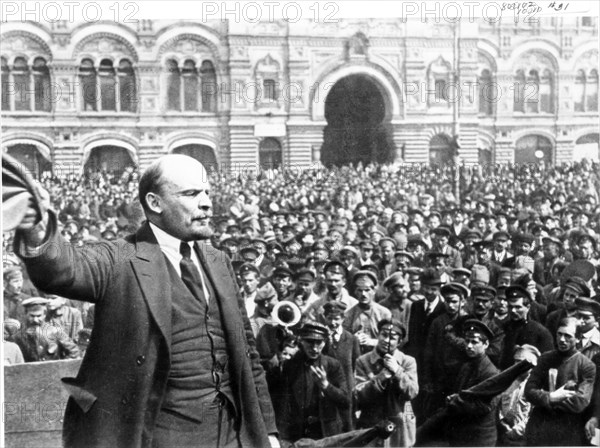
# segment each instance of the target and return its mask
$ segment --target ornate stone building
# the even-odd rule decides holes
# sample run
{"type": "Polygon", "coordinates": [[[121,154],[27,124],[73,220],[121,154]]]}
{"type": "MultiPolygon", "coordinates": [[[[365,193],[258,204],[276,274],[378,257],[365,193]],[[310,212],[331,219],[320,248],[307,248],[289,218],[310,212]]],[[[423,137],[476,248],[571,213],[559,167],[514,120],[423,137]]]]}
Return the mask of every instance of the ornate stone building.
{"type": "Polygon", "coordinates": [[[47,26],[31,22],[7,22],[2,27],[2,148],[26,162],[34,171],[67,169],[77,172],[83,166],[120,170],[132,163],[143,167],[159,154],[184,152],[222,169],[254,169],[259,166],[288,165],[298,166],[365,161],[443,162],[451,160],[453,134],[459,134],[460,158],[467,163],[545,161],[551,163],[568,162],[585,156],[598,158],[598,18],[565,16],[541,19],[534,25],[504,21],[496,23],[461,21],[460,25],[391,19],[344,19],[336,23],[315,23],[308,20],[252,23],[143,20],[132,26],[113,22],[79,23],[58,22],[47,26]]]}

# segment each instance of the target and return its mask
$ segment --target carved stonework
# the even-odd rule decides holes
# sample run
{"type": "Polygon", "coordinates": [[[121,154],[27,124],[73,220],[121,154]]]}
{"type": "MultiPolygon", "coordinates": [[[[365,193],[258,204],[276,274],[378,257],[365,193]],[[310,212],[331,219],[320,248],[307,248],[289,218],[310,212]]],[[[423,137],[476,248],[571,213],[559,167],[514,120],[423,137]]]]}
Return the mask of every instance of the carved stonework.
{"type": "Polygon", "coordinates": [[[258,89],[254,103],[256,109],[264,108],[275,109],[281,108],[282,102],[283,74],[279,62],[274,59],[269,53],[267,56],[257,62],[254,72],[254,80],[258,89]],[[268,98],[272,92],[265,92],[265,81],[270,81],[274,82],[275,99],[268,98]]]}
{"type": "Polygon", "coordinates": [[[159,55],[166,53],[177,53],[183,56],[192,56],[197,57],[201,54],[201,59],[219,60],[219,53],[217,48],[212,43],[198,35],[188,34],[183,34],[171,39],[161,46],[159,51],[159,55]]]}
{"type": "Polygon", "coordinates": [[[355,59],[368,58],[369,45],[369,41],[363,32],[358,32],[355,34],[346,41],[345,46],[346,59],[355,59]]]}
{"type": "Polygon", "coordinates": [[[532,70],[537,70],[539,74],[546,69],[554,70],[554,65],[552,60],[549,56],[538,50],[534,52],[532,51],[524,54],[516,61],[515,67],[520,68],[526,68],[527,71],[532,70]]]}
{"type": "Polygon", "coordinates": [[[576,69],[583,69],[587,73],[594,68],[598,70],[599,59],[598,56],[598,50],[594,49],[595,50],[590,50],[581,55],[578,60],[576,64],[576,69]]]}
{"type": "Polygon", "coordinates": [[[110,33],[98,33],[87,37],[77,45],[74,52],[76,55],[82,53],[92,54],[100,57],[106,55],[117,55],[123,57],[127,57],[137,62],[137,53],[135,49],[131,44],[121,37],[110,33]]]}
{"type": "Polygon", "coordinates": [[[53,37],[53,42],[57,43],[60,47],[64,48],[68,46],[71,42],[71,38],[70,35],[66,34],[55,34],[53,37]]]}
{"type": "Polygon", "coordinates": [[[244,59],[244,60],[248,59],[248,47],[246,46],[232,46],[231,49],[231,58],[234,59],[244,59]]]}
{"type": "Polygon", "coordinates": [[[3,55],[11,55],[17,53],[31,55],[43,55],[50,61],[52,54],[49,47],[41,39],[26,32],[18,32],[9,32],[2,36],[2,42],[0,46],[3,55]]]}
{"type": "Polygon", "coordinates": [[[157,90],[156,82],[154,78],[143,78],[142,81],[142,92],[147,93],[154,92],[158,91],[157,90]]]}

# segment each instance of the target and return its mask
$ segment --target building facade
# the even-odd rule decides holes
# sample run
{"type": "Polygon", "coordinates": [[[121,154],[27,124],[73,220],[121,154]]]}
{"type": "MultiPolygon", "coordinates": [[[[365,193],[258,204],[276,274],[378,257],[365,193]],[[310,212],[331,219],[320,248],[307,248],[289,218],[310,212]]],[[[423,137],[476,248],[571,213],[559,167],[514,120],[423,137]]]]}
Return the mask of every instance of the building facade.
{"type": "Polygon", "coordinates": [[[460,159],[467,163],[527,163],[531,162],[564,163],[585,157],[598,159],[598,26],[597,17],[565,16],[542,18],[532,25],[512,21],[440,23],[393,19],[343,19],[335,23],[317,23],[307,20],[252,23],[146,20],[130,25],[106,21],[91,23],[56,22],[48,26],[32,22],[4,22],[1,35],[2,79],[2,148],[26,163],[35,174],[46,169],[79,171],[83,167],[121,170],[130,164],[143,167],[159,155],[173,152],[189,154],[218,169],[253,169],[276,166],[304,167],[369,161],[419,163],[452,161],[453,135],[458,135],[460,159]]]}

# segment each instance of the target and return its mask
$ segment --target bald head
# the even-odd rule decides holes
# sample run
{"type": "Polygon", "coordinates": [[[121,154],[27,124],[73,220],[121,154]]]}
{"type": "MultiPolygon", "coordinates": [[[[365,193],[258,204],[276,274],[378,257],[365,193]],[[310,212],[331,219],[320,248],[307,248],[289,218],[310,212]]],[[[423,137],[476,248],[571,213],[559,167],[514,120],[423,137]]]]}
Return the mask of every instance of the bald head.
{"type": "Polygon", "coordinates": [[[206,170],[200,162],[188,156],[171,154],[161,157],[149,166],[140,179],[139,192],[140,202],[149,221],[173,236],[186,241],[206,238],[212,234],[209,230],[208,223],[212,213],[212,203],[209,197],[210,187],[206,170]]]}

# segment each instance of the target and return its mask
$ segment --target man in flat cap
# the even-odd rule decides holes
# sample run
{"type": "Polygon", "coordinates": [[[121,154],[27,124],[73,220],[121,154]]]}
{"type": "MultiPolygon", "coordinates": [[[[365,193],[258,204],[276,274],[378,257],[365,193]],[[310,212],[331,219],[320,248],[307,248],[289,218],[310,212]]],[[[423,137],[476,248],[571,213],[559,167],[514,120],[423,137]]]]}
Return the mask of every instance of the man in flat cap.
{"type": "Polygon", "coordinates": [[[465,360],[464,349],[464,341],[461,337],[460,317],[467,315],[466,302],[469,295],[469,289],[460,283],[449,283],[441,287],[440,293],[444,299],[444,313],[434,319],[430,328],[424,352],[424,362],[421,381],[423,385],[421,392],[426,400],[424,412],[427,417],[431,416],[435,411],[444,405],[445,399],[453,390],[456,374],[465,360]]]}
{"type": "Polygon", "coordinates": [[[249,318],[252,330],[255,337],[259,334],[260,329],[266,324],[273,325],[274,323],[271,314],[273,309],[278,302],[277,293],[271,283],[269,281],[257,289],[255,298],[254,300],[256,304],[254,314],[249,318]]]}
{"type": "Polygon", "coordinates": [[[506,259],[502,264],[503,267],[508,267],[512,269],[516,268],[517,258],[527,256],[525,257],[529,257],[533,249],[535,237],[530,233],[520,233],[515,235],[513,239],[513,249],[514,255],[506,259]]]}
{"type": "Polygon", "coordinates": [[[372,242],[368,240],[364,240],[359,243],[360,252],[359,263],[361,267],[365,265],[374,263],[372,258],[374,254],[374,246],[372,242]]]}
{"type": "Polygon", "coordinates": [[[552,269],[555,263],[559,261],[561,253],[562,243],[558,238],[551,236],[542,237],[542,248],[543,254],[542,258],[535,260],[534,264],[533,277],[536,282],[542,286],[544,286],[553,282],[552,273],[552,269]]]}
{"type": "Polygon", "coordinates": [[[294,291],[293,287],[292,278],[293,272],[286,266],[279,266],[274,269],[272,274],[270,282],[271,282],[276,292],[278,297],[278,301],[289,300],[294,300],[294,291]]]}
{"type": "Polygon", "coordinates": [[[348,309],[352,307],[358,303],[356,299],[350,295],[348,291],[345,287],[347,282],[347,271],[344,264],[336,260],[333,260],[326,263],[324,267],[324,271],[326,291],[324,295],[317,301],[310,305],[304,314],[306,319],[325,323],[322,315],[323,311],[323,305],[330,301],[340,301],[344,303],[348,309]]]}
{"type": "Polygon", "coordinates": [[[346,379],[340,362],[321,353],[329,336],[329,331],[326,326],[315,322],[306,322],[300,331],[300,351],[291,359],[285,363],[282,374],[285,379],[283,413],[279,421],[280,438],[285,442],[293,443],[302,438],[320,439],[342,433],[342,413],[346,411],[350,405],[346,379]]]}
{"type": "Polygon", "coordinates": [[[384,446],[405,447],[412,447],[416,440],[416,421],[411,404],[411,400],[415,399],[419,391],[416,360],[400,351],[398,347],[406,334],[406,329],[403,324],[394,319],[384,319],[379,322],[377,345],[370,352],[363,355],[357,361],[355,377],[356,383],[354,390],[357,402],[357,407],[361,411],[357,426],[361,428],[368,428],[373,426],[382,420],[389,419],[397,425],[396,431],[386,441],[384,446]]]}
{"type": "Polygon", "coordinates": [[[451,230],[444,226],[440,226],[432,230],[433,249],[438,252],[447,255],[448,261],[448,265],[453,268],[458,268],[462,267],[462,258],[460,252],[456,249],[450,246],[449,243],[451,235],[451,230]]]}
{"type": "Polygon", "coordinates": [[[25,319],[21,324],[21,328],[14,336],[14,341],[21,349],[25,362],[34,362],[55,360],[62,359],[74,359],[80,356],[79,350],[76,344],[68,336],[61,327],[57,327],[45,321],[46,317],[46,306],[49,300],[39,297],[32,297],[23,301],[22,304],[25,310],[25,319]]]}
{"type": "Polygon", "coordinates": [[[316,280],[316,272],[307,268],[302,268],[294,273],[295,292],[292,301],[299,307],[301,312],[305,313],[312,304],[319,300],[319,296],[314,292],[314,288],[316,280]]]}
{"type": "Polygon", "coordinates": [[[557,349],[542,354],[525,387],[525,396],[534,407],[526,427],[526,446],[582,446],[587,444],[584,426],[587,420],[585,410],[591,402],[596,373],[596,365],[577,350],[577,318],[567,317],[560,322],[557,332],[557,349]]]}
{"type": "Polygon", "coordinates": [[[447,407],[450,417],[446,420],[445,431],[450,446],[465,446],[492,447],[496,445],[497,436],[496,421],[496,412],[497,400],[486,402],[482,400],[465,400],[457,393],[476,385],[500,372],[489,359],[486,354],[490,339],[493,337],[493,332],[482,322],[475,319],[464,321],[462,331],[465,341],[465,353],[467,360],[461,367],[457,375],[454,389],[455,393],[447,398],[447,407]]]}
{"type": "Polygon", "coordinates": [[[576,314],[575,316],[578,320],[578,340],[577,347],[580,353],[592,361],[596,355],[600,356],[600,332],[598,328],[598,324],[600,316],[600,303],[592,299],[581,297],[575,299],[576,314]]]}
{"type": "Polygon", "coordinates": [[[10,266],[3,270],[4,289],[3,293],[4,311],[4,318],[10,318],[22,321],[25,315],[25,311],[21,303],[30,296],[23,292],[24,279],[22,269],[18,266],[10,266]]]}
{"type": "Polygon", "coordinates": [[[545,325],[552,334],[556,334],[559,322],[566,317],[572,317],[576,316],[577,310],[576,303],[576,299],[581,297],[586,298],[590,298],[590,291],[585,281],[581,277],[573,276],[565,280],[561,292],[560,301],[556,304],[558,308],[547,315],[545,325]]]}
{"type": "MultiPolygon", "coordinates": [[[[325,304],[323,314],[329,330],[329,338],[322,353],[338,360],[341,365],[348,384],[349,400],[352,401],[351,393],[354,387],[354,370],[356,361],[361,354],[359,340],[351,333],[343,328],[344,315],[346,311],[346,305],[342,302],[333,301],[325,304]]],[[[353,407],[351,405],[347,411],[342,413],[343,431],[346,432],[354,429],[353,407]]]]}
{"type": "Polygon", "coordinates": [[[542,353],[553,349],[553,338],[549,331],[539,323],[529,318],[529,313],[533,299],[530,292],[522,286],[518,285],[510,285],[506,290],[506,296],[508,304],[509,316],[509,320],[504,327],[505,334],[503,351],[500,360],[500,368],[505,369],[511,365],[515,346],[527,344],[535,346],[542,353]]]}
{"type": "Polygon", "coordinates": [[[359,264],[359,253],[357,249],[351,245],[343,246],[339,253],[339,258],[341,262],[345,265],[348,272],[348,276],[351,278],[360,268],[359,264]]]}
{"type": "Polygon", "coordinates": [[[383,285],[388,292],[387,297],[380,302],[380,304],[390,310],[392,314],[392,318],[398,320],[408,329],[410,312],[413,301],[408,298],[409,286],[404,274],[400,272],[395,272],[384,281],[383,285]]]}
{"type": "Polygon", "coordinates": [[[390,310],[374,301],[377,284],[377,276],[370,271],[362,270],[355,274],[352,280],[354,296],[359,301],[356,305],[347,310],[345,316],[343,325],[345,329],[357,337],[359,341],[362,354],[366,353],[371,350],[377,343],[377,323],[383,319],[391,319],[391,314],[390,310]]]}
{"type": "Polygon", "coordinates": [[[75,343],[78,343],[78,333],[84,326],[81,312],[76,308],[67,305],[67,299],[56,295],[48,295],[47,312],[46,321],[56,327],[60,327],[75,343]]]}
{"type": "Polygon", "coordinates": [[[413,255],[412,266],[424,268],[427,260],[425,258],[426,253],[429,249],[428,245],[420,234],[415,235],[409,235],[406,250],[413,255]]]}
{"type": "Polygon", "coordinates": [[[489,273],[489,278],[487,283],[492,285],[496,284],[501,267],[497,263],[493,262],[492,258],[494,243],[488,240],[474,242],[473,247],[476,251],[476,262],[473,266],[471,271],[476,272],[476,266],[482,266],[486,268],[489,273]]]}

